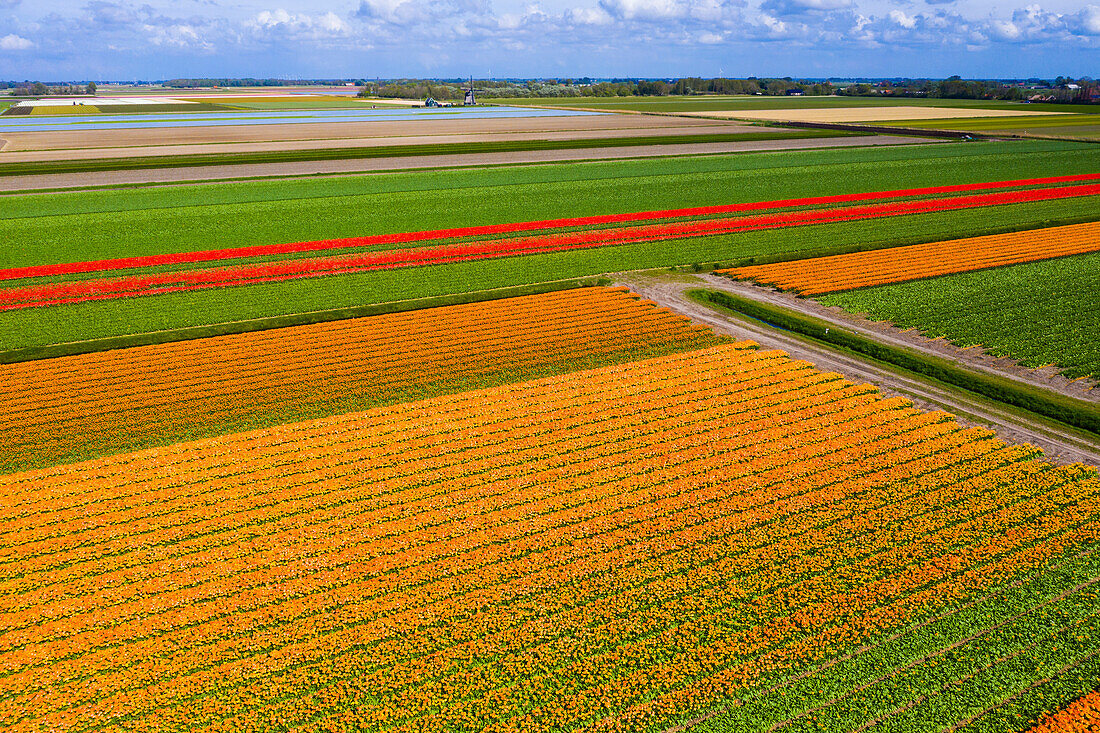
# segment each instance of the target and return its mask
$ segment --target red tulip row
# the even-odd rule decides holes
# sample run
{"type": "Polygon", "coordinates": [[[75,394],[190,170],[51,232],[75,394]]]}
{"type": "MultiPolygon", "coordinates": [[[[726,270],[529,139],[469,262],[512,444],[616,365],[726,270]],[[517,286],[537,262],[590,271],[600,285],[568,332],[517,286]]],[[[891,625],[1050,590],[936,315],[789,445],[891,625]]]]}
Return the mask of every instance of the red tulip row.
{"type": "MultiPolygon", "coordinates": [[[[219,269],[160,273],[117,278],[43,284],[0,291],[0,311],[182,291],[284,281],[299,278],[448,263],[607,246],[637,242],[690,237],[815,224],[1056,199],[1100,194],[1100,183],[1083,184],[933,199],[924,199],[837,208],[822,208],[762,215],[671,222],[558,234],[546,234],[517,239],[482,241],[431,247],[238,265],[219,269]]],[[[684,215],[680,212],[650,212],[668,217],[684,215]]],[[[184,258],[203,253],[185,253],[184,258]]],[[[582,220],[566,220],[575,225],[582,220]]]]}

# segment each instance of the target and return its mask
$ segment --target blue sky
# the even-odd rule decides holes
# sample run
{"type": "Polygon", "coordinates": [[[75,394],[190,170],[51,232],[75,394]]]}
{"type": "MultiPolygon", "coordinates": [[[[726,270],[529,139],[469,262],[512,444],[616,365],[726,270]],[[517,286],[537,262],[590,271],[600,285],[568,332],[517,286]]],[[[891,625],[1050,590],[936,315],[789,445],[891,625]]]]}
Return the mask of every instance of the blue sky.
{"type": "Polygon", "coordinates": [[[984,77],[1097,75],[1100,58],[1100,5],[1074,0],[1045,0],[1042,5],[1021,0],[318,0],[243,0],[90,0],[0,0],[0,79],[156,79],[187,76],[326,77],[461,76],[527,77],[568,76],[947,76],[953,74],[984,77]]]}

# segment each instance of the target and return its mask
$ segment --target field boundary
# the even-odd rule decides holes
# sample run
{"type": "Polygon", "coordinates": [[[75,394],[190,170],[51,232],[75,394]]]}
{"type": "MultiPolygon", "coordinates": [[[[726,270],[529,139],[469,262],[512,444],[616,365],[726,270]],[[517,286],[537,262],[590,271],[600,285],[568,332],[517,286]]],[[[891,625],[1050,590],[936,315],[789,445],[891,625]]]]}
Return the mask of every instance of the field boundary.
{"type": "Polygon", "coordinates": [[[395,313],[438,307],[487,301],[611,284],[609,279],[594,276],[585,278],[550,281],[524,285],[387,302],[320,311],[313,311],[239,321],[220,323],[88,340],[0,351],[0,365],[48,359],[136,347],[243,333],[395,313]]]}
{"type": "Polygon", "coordinates": [[[952,385],[1008,405],[1041,415],[1100,437],[1100,408],[1087,402],[993,375],[988,375],[963,367],[941,358],[920,353],[912,349],[887,344],[819,319],[796,313],[788,309],[723,292],[700,288],[687,291],[687,295],[708,306],[717,306],[830,345],[842,348],[952,385]]]}

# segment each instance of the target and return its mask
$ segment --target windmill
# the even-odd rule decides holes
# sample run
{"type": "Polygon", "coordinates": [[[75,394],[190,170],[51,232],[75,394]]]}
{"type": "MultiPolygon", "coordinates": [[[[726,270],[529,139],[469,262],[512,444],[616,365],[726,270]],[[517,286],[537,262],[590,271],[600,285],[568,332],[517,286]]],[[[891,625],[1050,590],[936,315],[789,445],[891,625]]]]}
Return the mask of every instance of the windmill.
{"type": "Polygon", "coordinates": [[[469,86],[465,93],[463,106],[469,106],[476,105],[475,94],[471,75],[469,82],[469,86]]]}

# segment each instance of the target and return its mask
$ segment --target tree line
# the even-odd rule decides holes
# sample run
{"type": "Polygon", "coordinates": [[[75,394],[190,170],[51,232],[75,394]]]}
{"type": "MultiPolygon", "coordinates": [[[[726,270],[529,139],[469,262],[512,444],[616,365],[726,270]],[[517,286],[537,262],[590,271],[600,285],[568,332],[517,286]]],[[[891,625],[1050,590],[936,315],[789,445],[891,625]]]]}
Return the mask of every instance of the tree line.
{"type": "Polygon", "coordinates": [[[0,88],[12,89],[11,94],[15,96],[30,96],[39,97],[43,96],[92,95],[96,93],[97,86],[94,82],[90,82],[85,85],[69,84],[60,84],[51,86],[41,82],[0,82],[0,88]]]}
{"type": "MultiPolygon", "coordinates": [[[[697,94],[734,94],[785,95],[793,91],[806,95],[826,95],[834,93],[835,87],[828,82],[800,82],[790,78],[774,79],[738,79],[690,77],[672,80],[619,79],[596,81],[589,78],[516,81],[500,80],[473,80],[478,97],[485,99],[508,98],[611,97],[684,95],[697,94]]],[[[440,100],[461,100],[470,82],[458,79],[438,80],[402,79],[383,82],[364,82],[359,97],[385,97],[415,99],[434,98],[440,100]]]]}
{"type": "Polygon", "coordinates": [[[839,95],[856,96],[924,97],[929,98],[1022,101],[1026,100],[1061,103],[1095,103],[1100,101],[1100,84],[1091,78],[1076,79],[1060,76],[1053,80],[1031,79],[1014,82],[987,80],[966,80],[957,75],[941,80],[901,80],[874,84],[863,83],[853,84],[837,90],[839,95]]]}

